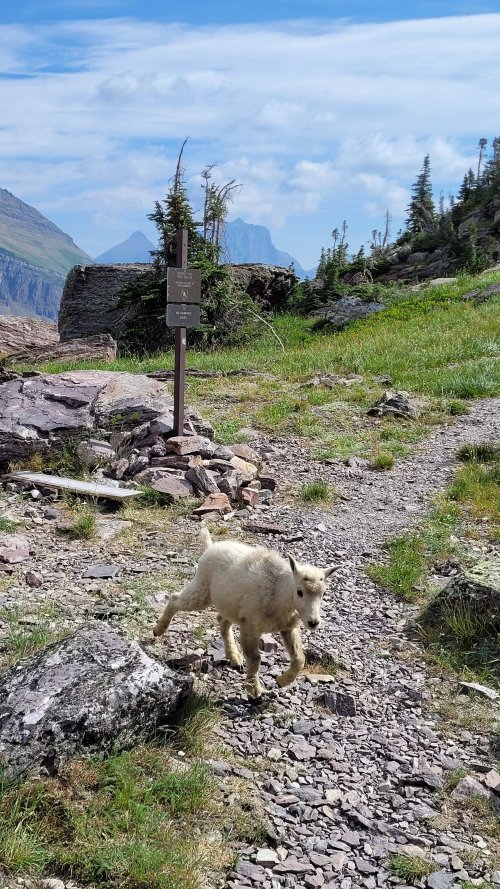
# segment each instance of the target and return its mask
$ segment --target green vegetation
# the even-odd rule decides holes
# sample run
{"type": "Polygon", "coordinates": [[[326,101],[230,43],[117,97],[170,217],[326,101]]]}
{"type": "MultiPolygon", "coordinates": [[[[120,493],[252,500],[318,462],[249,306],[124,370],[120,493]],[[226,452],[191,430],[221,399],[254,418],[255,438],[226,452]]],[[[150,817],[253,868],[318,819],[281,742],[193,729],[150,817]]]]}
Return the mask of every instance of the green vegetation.
{"type": "Polygon", "coordinates": [[[375,452],[375,453],[370,463],[370,468],[380,471],[390,470],[394,466],[395,458],[393,454],[383,450],[375,452]]]}
{"type": "Polygon", "coordinates": [[[457,526],[459,515],[457,507],[443,498],[423,523],[421,528],[418,532],[407,534],[391,539],[385,546],[389,556],[387,562],[377,565],[368,566],[367,573],[376,582],[395,593],[399,597],[409,602],[419,601],[422,597],[423,583],[432,564],[438,559],[444,559],[452,554],[454,547],[452,535],[457,526]]]}
{"type": "Polygon", "coordinates": [[[394,854],[389,861],[390,872],[399,878],[407,882],[427,876],[439,869],[436,864],[423,857],[400,854],[394,854]]]}
{"type": "Polygon", "coordinates": [[[40,609],[36,615],[26,615],[25,611],[15,608],[5,608],[0,611],[0,622],[4,625],[5,631],[2,635],[0,647],[1,654],[0,667],[5,668],[34,653],[48,644],[62,637],[61,631],[56,630],[54,622],[55,613],[52,607],[48,606],[40,609]],[[28,617],[34,623],[22,623],[28,617]]]}
{"type": "Polygon", "coordinates": [[[96,528],[96,517],[97,511],[96,507],[84,502],[77,508],[74,525],[71,533],[73,537],[77,539],[88,540],[95,536],[96,528]]]}
{"type": "Polygon", "coordinates": [[[325,503],[332,499],[334,493],[328,484],[322,481],[317,480],[303,485],[299,492],[299,498],[303,504],[308,504],[325,503]]]}
{"type": "Polygon", "coordinates": [[[491,539],[500,540],[500,446],[490,443],[481,443],[476,445],[467,445],[460,449],[457,456],[464,464],[457,472],[448,494],[451,500],[465,504],[469,512],[474,516],[485,519],[489,525],[491,539]]]}
{"type": "Polygon", "coordinates": [[[119,753],[103,761],[91,760],[74,761],[65,768],[59,779],[29,779],[24,783],[12,785],[5,781],[0,799],[0,865],[9,873],[19,876],[59,875],[72,878],[82,884],[103,884],[130,889],[199,889],[202,873],[211,868],[217,871],[227,855],[221,843],[211,845],[205,841],[204,824],[211,828],[222,820],[217,790],[205,766],[200,763],[178,767],[166,749],[150,745],[141,745],[131,752],[119,753]]]}
{"type": "Polygon", "coordinates": [[[0,532],[12,532],[19,528],[19,523],[10,520],[0,516],[0,532]]]}
{"type": "Polygon", "coordinates": [[[193,693],[187,699],[179,710],[172,730],[169,734],[169,743],[176,749],[193,756],[206,755],[206,746],[207,738],[219,720],[219,712],[209,696],[193,693]]]}

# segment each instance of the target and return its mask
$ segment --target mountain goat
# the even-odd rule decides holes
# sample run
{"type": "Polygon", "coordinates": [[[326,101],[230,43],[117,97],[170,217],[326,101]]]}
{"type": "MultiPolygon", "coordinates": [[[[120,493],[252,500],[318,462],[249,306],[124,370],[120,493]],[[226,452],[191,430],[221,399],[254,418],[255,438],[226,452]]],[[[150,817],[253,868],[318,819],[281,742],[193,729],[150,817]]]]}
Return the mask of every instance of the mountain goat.
{"type": "Polygon", "coordinates": [[[286,686],[295,680],[305,663],[301,640],[300,623],[311,629],[319,628],[321,622],[320,607],[325,588],[325,581],[335,568],[323,569],[297,562],[289,555],[287,561],[278,553],[260,546],[252,547],[237,541],[213,542],[207,529],[202,529],[202,539],[204,552],[199,561],[195,576],[180,593],[172,596],[152,632],[156,638],[167,630],[174,615],[180,611],[202,611],[211,606],[216,610],[227,660],[235,667],[242,667],[243,659],[236,645],[232,627],[236,623],[240,629],[240,641],[247,663],[246,689],[250,699],[261,698],[262,690],[258,675],[260,664],[259,642],[262,633],[279,631],[290,657],[290,665],[277,679],[279,686],[286,686]]]}

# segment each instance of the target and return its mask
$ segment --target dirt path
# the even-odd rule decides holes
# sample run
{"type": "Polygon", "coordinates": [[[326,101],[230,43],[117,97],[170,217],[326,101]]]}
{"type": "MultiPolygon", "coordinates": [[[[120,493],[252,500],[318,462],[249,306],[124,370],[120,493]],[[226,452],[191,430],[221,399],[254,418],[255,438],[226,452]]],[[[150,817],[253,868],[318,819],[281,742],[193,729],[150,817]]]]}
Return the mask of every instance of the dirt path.
{"type": "MultiPolygon", "coordinates": [[[[455,467],[454,454],[461,443],[500,438],[500,398],[472,403],[469,414],[447,427],[437,427],[409,458],[399,461],[390,472],[379,473],[311,462],[295,442],[275,440],[269,466],[282,492],[313,478],[322,477],[339,490],[342,496],[332,509],[299,509],[279,497],[264,517],[279,524],[288,536],[299,535],[303,538],[287,544],[284,536],[266,543],[324,565],[334,562],[337,568],[325,606],[325,620],[319,634],[304,633],[306,646],[331,667],[334,661],[341,665],[326,684],[316,684],[304,676],[290,688],[277,693],[274,678],[282,669],[282,645],[270,641],[263,658],[262,678],[269,695],[265,706],[250,708],[242,698],[243,679],[224,664],[215,623],[209,617],[202,627],[211,656],[209,672],[200,676],[200,686],[220,701],[223,717],[217,732],[222,752],[212,767],[219,776],[236,775],[249,782],[245,794],[253,787],[258,821],[264,823],[258,843],[242,849],[237,869],[228,876],[227,887],[338,886],[345,889],[360,885],[370,889],[404,882],[390,873],[387,862],[392,853],[429,854],[439,871],[428,880],[429,889],[446,889],[454,883],[490,874],[500,884],[495,858],[497,840],[483,839],[472,815],[455,811],[443,789],[455,768],[485,768],[494,762],[473,703],[458,699],[461,726],[448,723],[434,706],[454,685],[427,668],[420,650],[405,637],[404,626],[409,609],[375,587],[362,570],[386,537],[407,527],[429,508],[433,496],[446,486],[455,467]],[[336,702],[348,715],[333,714],[325,705],[324,692],[337,694],[336,702]]],[[[106,544],[76,541],[62,544],[43,517],[43,506],[18,504],[12,498],[6,512],[13,517],[26,515],[34,554],[7,589],[0,590],[0,605],[28,610],[43,605],[59,609],[67,627],[108,601],[140,624],[161,607],[165,594],[137,595],[134,591],[138,561],[160,575],[191,574],[196,530],[190,519],[181,520],[175,532],[145,531],[139,556],[117,539],[106,544]],[[122,567],[123,583],[83,580],[84,570],[92,560],[111,560],[122,567]],[[23,581],[27,567],[39,573],[42,585],[34,590],[23,581]],[[174,569],[168,550],[181,550],[181,564],[174,569]]],[[[169,637],[169,658],[197,648],[192,631],[202,623],[199,615],[175,621],[169,637]]]]}

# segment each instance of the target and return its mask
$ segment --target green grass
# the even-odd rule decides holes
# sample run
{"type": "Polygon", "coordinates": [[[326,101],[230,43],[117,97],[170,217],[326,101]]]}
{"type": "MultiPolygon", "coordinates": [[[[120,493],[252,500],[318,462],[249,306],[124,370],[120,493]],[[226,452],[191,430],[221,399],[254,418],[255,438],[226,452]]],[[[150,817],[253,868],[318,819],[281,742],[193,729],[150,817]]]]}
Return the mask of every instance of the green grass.
{"type": "Polygon", "coordinates": [[[5,787],[0,798],[0,864],[8,873],[18,876],[57,875],[75,880],[84,885],[108,885],[125,889],[198,889],[204,872],[212,868],[217,871],[224,860],[224,851],[204,842],[204,836],[217,821],[217,790],[205,766],[198,762],[178,768],[166,749],[142,744],[133,751],[116,754],[103,761],[83,760],[72,762],[63,771],[60,778],[42,780],[30,779],[24,783],[5,787]]]}
{"type": "Polygon", "coordinates": [[[425,877],[438,870],[438,866],[434,863],[422,857],[399,854],[393,854],[389,861],[389,867],[392,874],[400,879],[408,882],[425,877]]]}
{"type": "Polygon", "coordinates": [[[383,471],[390,470],[394,466],[395,460],[394,454],[381,450],[376,452],[370,463],[370,468],[374,470],[383,471]]]}
{"type": "Polygon", "coordinates": [[[488,443],[482,443],[474,445],[468,445],[461,448],[456,456],[464,464],[458,469],[448,494],[451,500],[464,504],[471,515],[485,520],[488,524],[491,537],[496,540],[500,540],[500,446],[488,443]]]}
{"type": "MultiPolygon", "coordinates": [[[[500,275],[461,278],[459,282],[440,286],[428,291],[409,295],[390,308],[355,324],[338,334],[313,334],[310,320],[288,315],[276,317],[273,323],[285,346],[284,353],[270,332],[265,330],[246,347],[200,352],[188,349],[188,366],[225,372],[246,368],[274,374],[283,381],[304,380],[319,372],[350,373],[391,376],[394,386],[427,395],[456,399],[497,394],[500,389],[500,370],[498,364],[500,333],[499,298],[494,298],[479,305],[461,301],[462,293],[498,280],[500,275]]],[[[172,353],[149,357],[126,357],[102,366],[110,369],[143,372],[157,370],[173,365],[172,353]]],[[[53,363],[42,365],[50,373],[76,368],[75,363],[53,363]]],[[[90,361],[77,367],[91,367],[90,361]]]]}
{"type": "Polygon", "coordinates": [[[38,614],[32,617],[38,621],[33,624],[21,624],[19,619],[27,617],[25,611],[15,608],[5,608],[0,611],[0,621],[7,630],[2,635],[0,646],[1,655],[0,666],[5,668],[34,653],[48,644],[61,638],[61,632],[56,629],[54,623],[55,611],[50,605],[39,610],[38,614]]]}
{"type": "Polygon", "coordinates": [[[405,601],[416,602],[422,598],[422,585],[433,562],[450,556],[454,550],[453,535],[459,521],[459,512],[454,504],[443,497],[423,522],[419,531],[402,535],[391,539],[384,545],[389,557],[385,562],[369,566],[366,571],[372,580],[394,593],[405,601]]]}
{"type": "Polygon", "coordinates": [[[0,517],[0,532],[13,532],[19,528],[19,523],[11,521],[11,520],[0,517]]]}
{"type": "Polygon", "coordinates": [[[212,730],[219,721],[219,711],[212,701],[208,696],[192,692],[177,713],[174,725],[168,734],[169,742],[174,748],[192,756],[206,755],[207,739],[212,730]]]}
{"type": "Polygon", "coordinates": [[[308,505],[320,503],[326,503],[330,501],[334,495],[333,491],[327,483],[319,480],[317,480],[303,485],[299,491],[299,498],[302,503],[308,505]]]}
{"type": "Polygon", "coordinates": [[[96,521],[97,509],[90,504],[84,503],[76,510],[75,522],[71,534],[75,539],[88,540],[94,538],[96,531],[96,521]]]}

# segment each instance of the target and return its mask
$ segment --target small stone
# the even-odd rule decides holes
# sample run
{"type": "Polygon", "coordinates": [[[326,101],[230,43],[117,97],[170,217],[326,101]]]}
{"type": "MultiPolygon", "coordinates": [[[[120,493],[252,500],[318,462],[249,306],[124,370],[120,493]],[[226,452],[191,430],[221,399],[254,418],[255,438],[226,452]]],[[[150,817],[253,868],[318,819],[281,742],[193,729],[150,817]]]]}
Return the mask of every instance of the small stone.
{"type": "Polygon", "coordinates": [[[166,441],[166,448],[168,452],[183,456],[182,455],[199,453],[203,454],[204,452],[211,455],[213,452],[213,446],[209,439],[199,436],[173,436],[166,441]]]}
{"type": "Polygon", "coordinates": [[[330,803],[335,803],[339,802],[342,797],[342,792],[337,788],[330,788],[325,790],[325,799],[330,803]]]}
{"type": "Polygon", "coordinates": [[[229,450],[231,451],[233,455],[241,459],[250,463],[259,464],[260,458],[256,451],[252,449],[252,448],[245,444],[238,444],[229,446],[229,450]]]}
{"type": "Polygon", "coordinates": [[[290,747],[289,751],[294,758],[299,761],[305,761],[310,759],[314,757],[316,753],[316,748],[304,741],[303,742],[299,742],[290,747]]]}
{"type": "Polygon", "coordinates": [[[261,636],[260,640],[259,645],[260,650],[267,653],[274,653],[280,651],[280,645],[271,633],[266,633],[261,636]]]}
{"type": "Polygon", "coordinates": [[[314,867],[309,862],[301,861],[294,857],[290,857],[274,868],[274,873],[291,874],[304,874],[308,872],[314,872],[314,867]]]}
{"type": "Polygon", "coordinates": [[[216,494],[220,496],[219,490],[216,483],[214,474],[210,472],[202,465],[196,465],[189,468],[185,476],[186,480],[191,483],[200,494],[216,494]]]}
{"type": "Polygon", "coordinates": [[[219,515],[223,515],[231,512],[231,505],[227,495],[221,492],[211,494],[207,497],[202,505],[193,511],[193,514],[201,516],[207,513],[214,512],[219,515]]]}
{"type": "Polygon", "coordinates": [[[356,716],[356,706],[355,699],[350,695],[338,692],[327,692],[322,696],[321,701],[326,708],[339,716],[356,716]]]}
{"type": "Polygon", "coordinates": [[[278,864],[280,860],[276,851],[272,849],[265,848],[261,848],[257,850],[255,858],[255,863],[264,867],[272,867],[276,864],[278,864]]]}
{"type": "Polygon", "coordinates": [[[273,761],[277,761],[281,759],[282,757],[282,752],[279,748],[273,747],[271,747],[268,752],[267,754],[267,758],[273,761]]]}
{"type": "Polygon", "coordinates": [[[461,779],[451,794],[451,797],[456,800],[463,800],[471,798],[469,797],[479,796],[489,798],[489,791],[476,779],[471,776],[466,776],[461,779]]]}
{"type": "Polygon", "coordinates": [[[29,541],[25,536],[16,534],[4,534],[0,536],[0,560],[8,564],[18,564],[28,559],[30,554],[30,545],[29,541]]]}
{"type": "Polygon", "coordinates": [[[354,847],[358,847],[360,844],[360,838],[359,834],[355,831],[345,831],[342,835],[341,839],[343,843],[349,846],[354,847]]]}
{"type": "Polygon", "coordinates": [[[348,859],[346,853],[341,851],[338,851],[333,853],[330,857],[330,862],[331,866],[335,872],[340,873],[344,868],[346,864],[348,859]]]}
{"type": "Polygon", "coordinates": [[[266,877],[265,871],[262,866],[246,861],[240,861],[235,868],[236,872],[242,876],[259,883],[263,882],[266,877]]]}
{"type": "Polygon", "coordinates": [[[230,461],[230,462],[234,469],[241,473],[244,482],[251,482],[257,475],[257,466],[252,463],[235,456],[230,461]]]}
{"type": "Polygon", "coordinates": [[[63,881],[59,879],[55,878],[47,878],[39,880],[39,884],[42,889],[65,889],[65,885],[63,881]]]}
{"type": "Polygon", "coordinates": [[[38,573],[34,571],[30,570],[25,574],[25,580],[28,586],[35,588],[40,588],[43,583],[43,577],[38,573]]]}
{"type": "Polygon", "coordinates": [[[249,487],[239,487],[236,492],[236,496],[239,502],[245,506],[248,506],[252,508],[259,502],[259,492],[249,487]]]}
{"type": "Polygon", "coordinates": [[[121,572],[121,567],[116,565],[110,565],[102,563],[98,563],[91,565],[83,575],[83,578],[89,578],[108,579],[116,576],[121,572]]]}
{"type": "Polygon", "coordinates": [[[427,886],[431,889],[448,889],[455,880],[456,879],[454,874],[443,871],[437,871],[427,876],[427,886]]]}
{"type": "Polygon", "coordinates": [[[491,769],[484,777],[484,782],[486,785],[488,787],[496,793],[500,795],[500,775],[496,769],[491,769]]]}
{"type": "Polygon", "coordinates": [[[500,885],[500,870],[496,870],[491,873],[491,881],[496,885],[500,885]]]}
{"type": "Polygon", "coordinates": [[[185,479],[168,476],[166,477],[159,478],[151,482],[151,487],[155,490],[171,498],[175,501],[180,500],[178,499],[189,497],[193,495],[193,489],[190,483],[185,479]]]}
{"type": "Polygon", "coordinates": [[[374,874],[378,872],[379,870],[378,866],[373,865],[365,859],[357,857],[355,860],[355,865],[358,872],[367,875],[374,874]]]}

